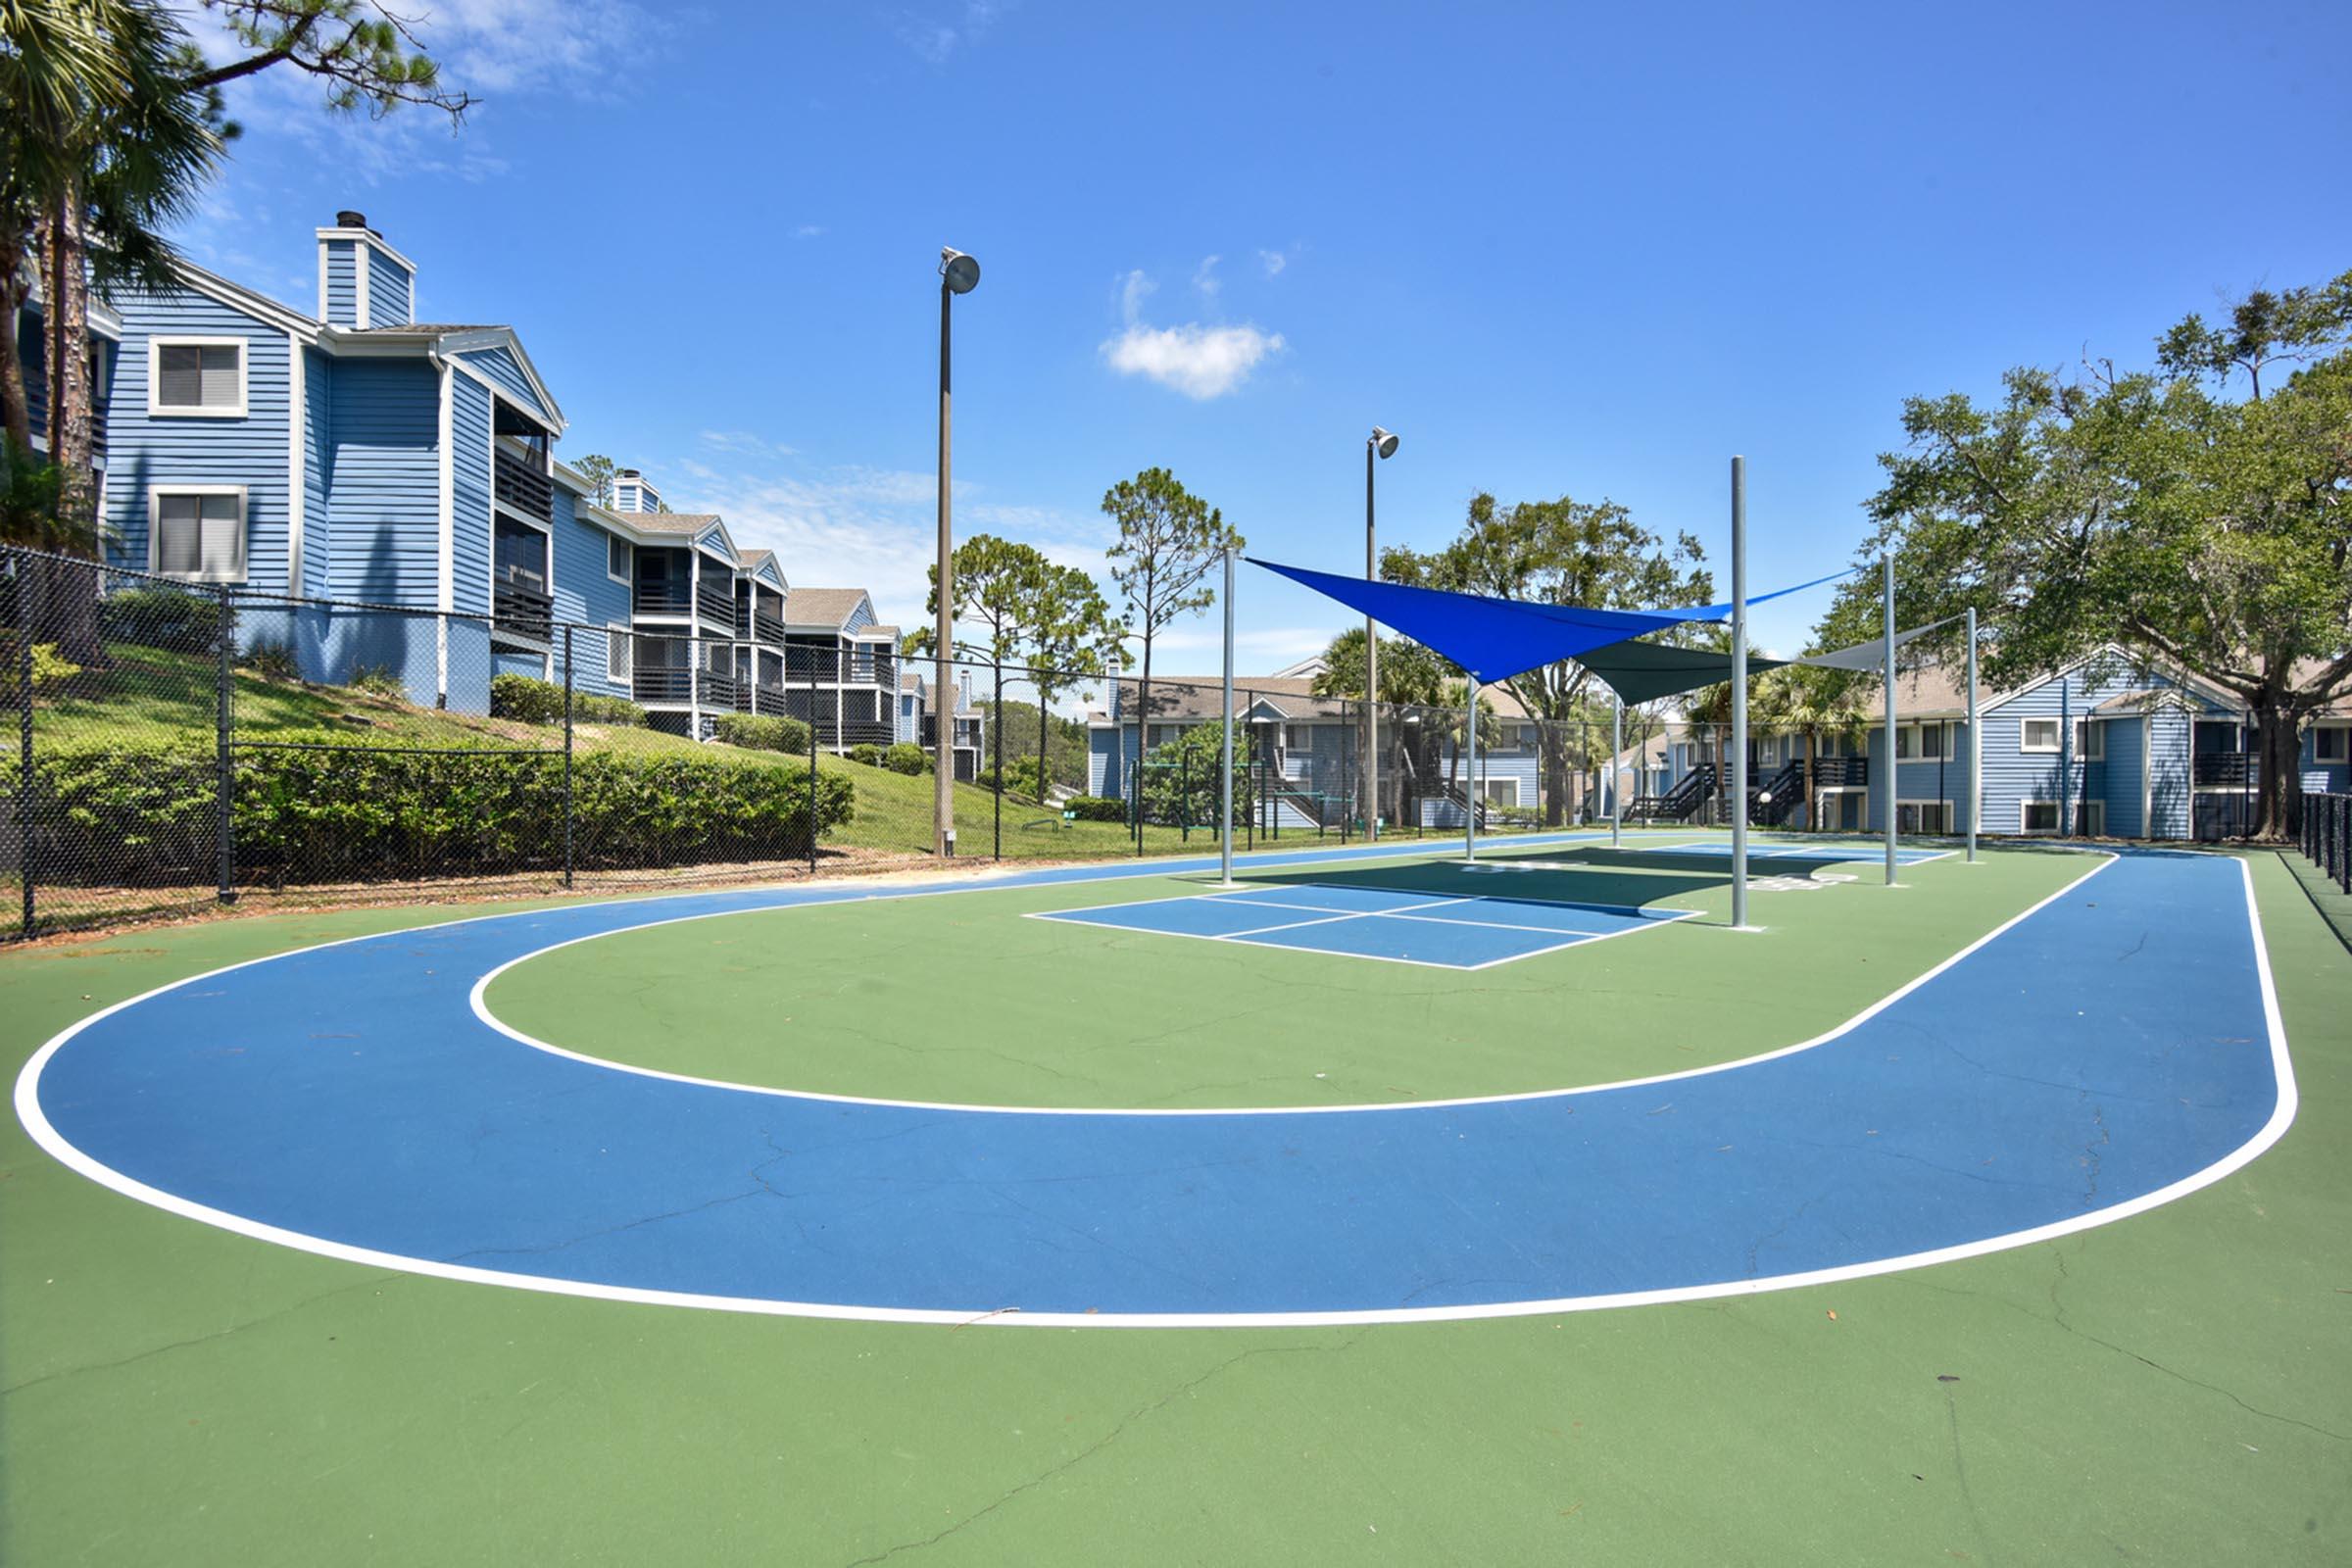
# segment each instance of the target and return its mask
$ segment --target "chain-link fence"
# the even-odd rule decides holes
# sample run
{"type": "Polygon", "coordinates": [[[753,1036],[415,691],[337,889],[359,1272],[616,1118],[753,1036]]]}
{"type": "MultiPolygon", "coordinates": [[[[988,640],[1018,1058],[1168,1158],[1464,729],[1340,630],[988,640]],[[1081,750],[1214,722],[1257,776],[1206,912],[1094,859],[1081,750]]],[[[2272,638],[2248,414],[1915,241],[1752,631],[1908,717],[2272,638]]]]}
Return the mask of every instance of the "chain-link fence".
{"type": "Polygon", "coordinates": [[[2352,794],[2306,792],[2301,799],[2301,852],[2327,878],[2346,894],[2352,894],[2352,794]]]}
{"type": "MultiPolygon", "coordinates": [[[[1221,678],[1110,676],[957,657],[947,666],[902,652],[885,627],[806,631],[748,595],[637,602],[612,625],[566,615],[543,579],[515,570],[468,586],[489,614],[341,599],[298,599],[12,549],[0,552],[0,696],[13,745],[0,794],[0,877],[13,898],[0,933],[12,938],[255,903],[279,906],[643,887],[927,865],[936,850],[936,777],[945,723],[956,856],[1059,861],[1200,851],[1216,842],[1225,696],[1221,678]]],[[[1605,715],[1550,721],[1522,713],[1499,687],[1483,694],[1473,748],[1460,710],[1324,697],[1306,676],[1237,678],[1233,698],[1237,848],[1359,840],[1372,820],[1385,837],[1458,836],[1472,811],[1486,835],[1553,828],[1605,816],[1611,742],[1605,715]]],[[[1656,752],[1658,789],[1683,789],[1704,745],[1679,725],[1670,765],[1664,732],[1628,722],[1626,804],[1651,806],[1645,747],[1656,752]]],[[[1678,822],[1723,819],[1677,796],[1678,822]]]]}

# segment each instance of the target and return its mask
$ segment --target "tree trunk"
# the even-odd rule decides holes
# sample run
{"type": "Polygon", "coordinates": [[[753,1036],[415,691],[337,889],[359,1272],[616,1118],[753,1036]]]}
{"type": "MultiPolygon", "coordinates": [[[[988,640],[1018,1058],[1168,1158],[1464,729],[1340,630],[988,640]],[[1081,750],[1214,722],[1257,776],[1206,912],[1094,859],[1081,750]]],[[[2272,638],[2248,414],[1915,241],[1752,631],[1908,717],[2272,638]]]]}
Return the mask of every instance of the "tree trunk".
{"type": "Polygon", "coordinates": [[[87,532],[95,556],[96,498],[91,469],[92,418],[87,343],[88,297],[79,182],[69,182],[51,217],[51,284],[48,295],[50,352],[46,368],[51,458],[61,468],[60,521],[75,532],[87,532]]]}
{"type": "Polygon", "coordinates": [[[2300,738],[2296,715],[2284,710],[2276,697],[2266,690],[2255,704],[2257,779],[2256,819],[2249,829],[2251,836],[2271,840],[2291,839],[2300,827],[2300,738]]]}
{"type": "Polygon", "coordinates": [[[27,294],[20,279],[25,258],[22,245],[14,240],[0,244],[0,425],[10,443],[20,452],[31,451],[28,391],[24,375],[19,331],[19,312],[27,294]]]}
{"type": "Polygon", "coordinates": [[[1544,822],[1548,827],[1559,827],[1566,821],[1569,770],[1569,760],[1564,740],[1549,722],[1541,725],[1544,782],[1544,822]]]}
{"type": "Polygon", "coordinates": [[[1805,731],[1806,743],[1804,779],[1806,822],[1806,831],[1818,833],[1821,829],[1817,786],[1816,763],[1819,747],[1819,729],[1809,725],[1805,731]]]}

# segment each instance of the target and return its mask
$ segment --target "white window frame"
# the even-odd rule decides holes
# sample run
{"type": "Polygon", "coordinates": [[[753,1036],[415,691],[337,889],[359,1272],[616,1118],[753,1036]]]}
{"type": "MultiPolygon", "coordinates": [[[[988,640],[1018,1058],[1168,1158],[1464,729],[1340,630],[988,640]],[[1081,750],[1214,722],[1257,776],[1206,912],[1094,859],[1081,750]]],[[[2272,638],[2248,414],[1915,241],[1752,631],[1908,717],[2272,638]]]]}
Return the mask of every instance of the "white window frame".
{"type": "Polygon", "coordinates": [[[2077,727],[2074,760],[2081,761],[2103,761],[2105,758],[2105,722],[2079,715],[2074,721],[2077,727]]]}
{"type": "Polygon", "coordinates": [[[2019,804],[2019,836],[2058,836],[2063,823],[2060,803],[2053,799],[2022,799],[2019,804]],[[2035,808],[2047,808],[2053,825],[2045,828],[2035,828],[2031,825],[2031,814],[2035,808]]]}
{"type": "Polygon", "coordinates": [[[610,682],[633,685],[633,640],[630,628],[624,623],[607,623],[606,679],[610,682]],[[613,655],[617,651],[619,656],[616,667],[613,655]]]}
{"type": "Polygon", "coordinates": [[[1951,835],[1956,818],[1953,801],[1949,799],[1898,798],[1896,803],[1898,833],[1907,832],[1925,836],[1947,837],[1951,835]],[[1941,812],[1940,824],[1933,827],[1921,824],[1906,828],[1902,826],[1902,811],[1907,808],[1915,809],[1931,808],[1941,812]]]}
{"type": "Polygon", "coordinates": [[[2314,741],[2314,761],[2321,764],[2343,763],[2352,760],[2352,726],[2336,724],[2318,724],[2313,727],[2314,741]],[[2323,743],[2331,737],[2335,740],[2334,755],[2330,755],[2323,743]]]}
{"type": "Polygon", "coordinates": [[[248,416],[251,347],[248,339],[240,336],[205,335],[152,336],[148,341],[148,412],[151,417],[242,418],[248,416]],[[168,405],[161,401],[161,351],[176,347],[209,348],[234,347],[237,351],[237,397],[234,406],[168,405]]]}
{"type": "Polygon", "coordinates": [[[2060,718],[2054,715],[2042,716],[2028,716],[2021,718],[2019,752],[2030,754],[2056,754],[2061,751],[2064,731],[2060,718]],[[2048,726],[2049,739],[2046,744],[2034,742],[2032,737],[2036,726],[2048,726]]]}
{"type": "Polygon", "coordinates": [[[1517,808],[1520,803],[1520,778],[1507,774],[1498,776],[1490,775],[1479,780],[1480,793],[1490,807],[1517,808]],[[1507,799],[1497,792],[1507,786],[1507,799]]]}
{"type": "Polygon", "coordinates": [[[627,586],[633,585],[634,560],[634,546],[632,542],[615,535],[608,534],[606,571],[609,580],[627,586]],[[612,568],[614,546],[626,552],[627,573],[614,573],[612,568]]]}
{"type": "Polygon", "coordinates": [[[1826,819],[1832,819],[1832,826],[1818,827],[1808,822],[1808,831],[1843,831],[1844,798],[1848,796],[1862,796],[1864,806],[1859,830],[1868,830],[1869,803],[1874,791],[1862,786],[1836,786],[1816,789],[1815,793],[1818,798],[1820,814],[1826,819]]]}
{"type": "Polygon", "coordinates": [[[147,557],[150,573],[185,582],[242,583],[248,580],[251,516],[248,486],[233,484],[161,482],[149,486],[147,557]],[[167,496],[215,496],[233,495],[238,502],[237,565],[234,575],[173,572],[164,570],[161,561],[161,501],[167,496]]]}

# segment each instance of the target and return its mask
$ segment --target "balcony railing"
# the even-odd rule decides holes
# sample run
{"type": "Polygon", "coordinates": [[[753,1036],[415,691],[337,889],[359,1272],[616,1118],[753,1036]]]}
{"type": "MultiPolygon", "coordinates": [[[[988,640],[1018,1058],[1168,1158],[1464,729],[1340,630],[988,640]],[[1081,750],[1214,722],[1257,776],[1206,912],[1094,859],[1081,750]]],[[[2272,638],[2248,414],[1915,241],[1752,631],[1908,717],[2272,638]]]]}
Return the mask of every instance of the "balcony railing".
{"type": "Polygon", "coordinates": [[[2201,787],[2253,787],[2257,777],[2254,754],[2241,752],[2197,754],[2192,757],[2192,784],[2201,787]]]}
{"type": "Polygon", "coordinates": [[[641,703],[682,705],[693,702],[693,669],[674,667],[656,667],[636,669],[632,681],[634,699],[641,703]]]}
{"type": "Polygon", "coordinates": [[[633,609],[636,613],[650,615],[684,615],[690,612],[692,602],[691,586],[683,580],[665,579],[649,580],[641,577],[633,587],[633,609]]]}
{"type": "Polygon", "coordinates": [[[698,616],[731,629],[735,622],[735,605],[731,585],[724,582],[713,583],[707,576],[696,591],[697,612],[698,616]]]}
{"type": "Polygon", "coordinates": [[[502,448],[494,453],[494,494],[498,501],[529,515],[544,520],[552,519],[552,482],[546,474],[502,448]]]}
{"type": "Polygon", "coordinates": [[[705,671],[701,678],[701,703],[703,707],[720,709],[748,708],[748,688],[732,674],[716,671],[705,671]]]}
{"type": "Polygon", "coordinates": [[[1866,786],[1869,782],[1869,763],[1866,758],[1817,758],[1813,764],[1813,783],[1820,788],[1850,788],[1866,786]]]}
{"type": "Polygon", "coordinates": [[[495,627],[545,641],[551,636],[553,598],[545,589],[544,575],[516,565],[500,566],[493,580],[493,620],[495,627]]]}

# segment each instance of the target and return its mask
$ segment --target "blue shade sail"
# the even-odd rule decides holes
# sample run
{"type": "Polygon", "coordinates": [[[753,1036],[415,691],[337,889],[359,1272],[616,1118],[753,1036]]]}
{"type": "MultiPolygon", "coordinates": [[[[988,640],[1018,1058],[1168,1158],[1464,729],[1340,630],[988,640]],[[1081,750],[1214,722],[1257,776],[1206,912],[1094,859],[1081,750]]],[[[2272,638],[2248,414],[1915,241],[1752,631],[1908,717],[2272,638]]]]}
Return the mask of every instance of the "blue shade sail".
{"type": "MultiPolygon", "coordinates": [[[[1438,652],[1485,682],[1504,680],[1529,670],[1689,622],[1725,620],[1732,614],[1730,604],[1677,610],[1630,611],[1532,603],[1369,580],[1246,558],[1348,606],[1438,652]]],[[[1752,605],[1833,579],[1826,577],[1748,600],[1752,605]]]]}

